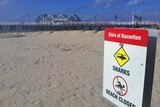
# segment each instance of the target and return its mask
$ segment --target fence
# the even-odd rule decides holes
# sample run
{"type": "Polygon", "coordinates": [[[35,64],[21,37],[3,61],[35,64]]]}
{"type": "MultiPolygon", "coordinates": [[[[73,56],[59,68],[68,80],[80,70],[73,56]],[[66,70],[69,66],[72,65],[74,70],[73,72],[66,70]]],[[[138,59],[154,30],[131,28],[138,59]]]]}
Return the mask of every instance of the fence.
{"type": "Polygon", "coordinates": [[[14,23],[0,22],[0,30],[1,32],[10,31],[28,31],[51,30],[56,30],[54,31],[61,30],[103,30],[108,27],[110,28],[117,27],[134,28],[155,28],[159,29],[160,27],[160,23],[150,22],[142,22],[138,23],[126,22],[112,22],[100,21],[92,22],[88,22],[82,21],[84,22],[66,22],[62,23],[46,24],[39,24],[34,22],[26,23],[14,23]]]}

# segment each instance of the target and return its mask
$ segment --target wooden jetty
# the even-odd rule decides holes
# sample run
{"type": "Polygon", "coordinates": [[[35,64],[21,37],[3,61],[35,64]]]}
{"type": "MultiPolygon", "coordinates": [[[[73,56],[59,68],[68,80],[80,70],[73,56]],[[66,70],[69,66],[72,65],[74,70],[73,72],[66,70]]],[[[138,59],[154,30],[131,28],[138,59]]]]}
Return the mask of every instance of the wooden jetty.
{"type": "Polygon", "coordinates": [[[44,30],[49,31],[49,30],[53,31],[70,30],[96,30],[100,31],[98,30],[103,30],[108,27],[109,28],[117,27],[132,28],[153,28],[160,29],[160,23],[150,22],[142,22],[134,23],[134,24],[130,22],[104,22],[98,21],[96,22],[67,22],[63,23],[49,24],[39,24],[34,22],[30,23],[0,23],[0,32],[13,31],[39,31],[41,30],[46,31],[44,30]]]}

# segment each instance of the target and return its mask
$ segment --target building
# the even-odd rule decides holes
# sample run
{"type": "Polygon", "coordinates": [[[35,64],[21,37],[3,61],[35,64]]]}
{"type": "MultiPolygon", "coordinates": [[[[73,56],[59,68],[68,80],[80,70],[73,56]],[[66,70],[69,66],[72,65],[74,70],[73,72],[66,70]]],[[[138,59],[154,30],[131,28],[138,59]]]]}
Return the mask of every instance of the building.
{"type": "Polygon", "coordinates": [[[77,22],[81,21],[81,20],[78,15],[74,14],[70,14],[69,16],[64,14],[57,15],[53,14],[41,14],[36,18],[36,22],[40,24],[60,24],[64,22],[77,22]]]}

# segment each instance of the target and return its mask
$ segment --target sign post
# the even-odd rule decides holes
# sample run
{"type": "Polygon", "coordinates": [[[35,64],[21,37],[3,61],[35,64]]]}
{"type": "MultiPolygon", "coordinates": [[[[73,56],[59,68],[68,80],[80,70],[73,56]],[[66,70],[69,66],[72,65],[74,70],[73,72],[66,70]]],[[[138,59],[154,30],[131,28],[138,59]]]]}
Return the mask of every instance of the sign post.
{"type": "Polygon", "coordinates": [[[152,88],[154,69],[155,58],[156,48],[157,34],[156,30],[134,29],[120,29],[108,28],[105,30],[104,53],[104,63],[103,84],[103,96],[116,105],[120,107],[150,107],[151,99],[152,88]]]}

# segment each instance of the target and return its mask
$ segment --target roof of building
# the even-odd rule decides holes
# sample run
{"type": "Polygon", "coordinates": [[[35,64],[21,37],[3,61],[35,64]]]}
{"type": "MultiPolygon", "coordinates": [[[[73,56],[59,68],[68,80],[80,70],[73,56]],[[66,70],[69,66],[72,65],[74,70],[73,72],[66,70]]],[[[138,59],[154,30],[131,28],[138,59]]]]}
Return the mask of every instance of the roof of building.
{"type": "Polygon", "coordinates": [[[79,15],[73,14],[68,15],[64,14],[57,15],[53,14],[41,14],[37,17],[36,22],[39,22],[41,20],[54,20],[59,21],[57,20],[63,21],[64,20],[65,21],[70,20],[71,17],[73,17],[72,20],[74,18],[75,21],[81,21],[81,19],[77,16],[79,15]]]}
{"type": "Polygon", "coordinates": [[[71,14],[69,17],[73,16],[77,21],[81,21],[81,20],[78,15],[74,14],[71,14]]]}
{"type": "Polygon", "coordinates": [[[44,19],[40,16],[38,16],[35,21],[38,22],[41,20],[42,20],[44,19]]]}
{"type": "Polygon", "coordinates": [[[50,15],[48,14],[41,14],[40,16],[45,19],[46,18],[50,15]]]}
{"type": "Polygon", "coordinates": [[[59,15],[52,14],[53,18],[57,18],[58,16],[59,15]]]}
{"type": "Polygon", "coordinates": [[[63,17],[65,19],[69,18],[68,17],[68,16],[64,14],[60,14],[59,16],[58,14],[58,18],[63,17]]]}

